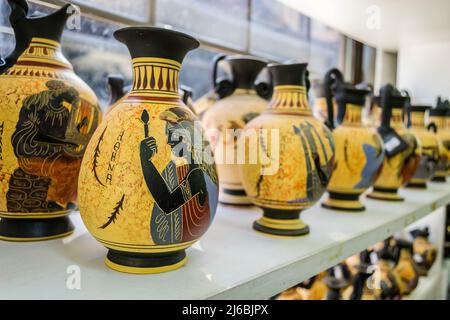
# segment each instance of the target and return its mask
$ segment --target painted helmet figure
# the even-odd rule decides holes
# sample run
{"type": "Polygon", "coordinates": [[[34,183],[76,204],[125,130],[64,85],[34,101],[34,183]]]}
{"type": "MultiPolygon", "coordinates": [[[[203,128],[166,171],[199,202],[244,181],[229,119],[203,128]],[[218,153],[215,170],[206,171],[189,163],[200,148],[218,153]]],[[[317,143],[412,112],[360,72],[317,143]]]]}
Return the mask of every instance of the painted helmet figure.
{"type": "Polygon", "coordinates": [[[27,2],[23,0],[9,0],[11,11],[10,19],[16,38],[16,47],[0,67],[0,182],[0,239],[12,241],[33,241],[53,239],[69,235],[73,232],[74,227],[68,216],[77,206],[77,185],[81,161],[87,145],[101,119],[101,113],[96,95],[74,72],[72,65],[62,54],[60,42],[66,21],[76,11],[73,6],[67,5],[48,15],[29,16],[27,2]]]}
{"type": "Polygon", "coordinates": [[[148,27],[130,27],[117,30],[113,36],[128,47],[133,61],[133,88],[114,109],[110,111],[90,142],[83,160],[79,187],[81,216],[90,233],[108,249],[106,264],[114,270],[131,273],[155,273],[173,270],[182,267],[187,261],[185,250],[198,240],[206,231],[213,221],[217,206],[218,194],[218,179],[215,165],[209,144],[204,137],[201,125],[193,112],[180,100],[178,79],[182,61],[186,54],[199,46],[198,41],[186,34],[164,29],[148,27]]]}
{"type": "Polygon", "coordinates": [[[359,199],[360,195],[373,185],[380,171],[384,158],[383,141],[375,129],[362,125],[361,113],[365,103],[365,98],[369,91],[365,89],[358,89],[350,84],[344,83],[341,72],[335,68],[326,73],[325,80],[327,93],[328,115],[328,126],[334,129],[335,121],[333,114],[332,101],[333,95],[338,105],[337,123],[340,125],[332,131],[335,144],[335,166],[327,190],[329,195],[322,204],[323,208],[348,211],[362,211],[366,209],[359,199]]]}

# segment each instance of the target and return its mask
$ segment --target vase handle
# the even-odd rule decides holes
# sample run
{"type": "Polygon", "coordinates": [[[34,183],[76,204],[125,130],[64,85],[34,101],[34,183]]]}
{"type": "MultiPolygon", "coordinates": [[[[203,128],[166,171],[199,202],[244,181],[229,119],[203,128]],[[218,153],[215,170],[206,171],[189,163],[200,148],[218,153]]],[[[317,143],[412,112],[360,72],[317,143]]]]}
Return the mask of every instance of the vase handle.
{"type": "Polygon", "coordinates": [[[333,87],[336,85],[340,85],[343,81],[343,77],[341,72],[337,68],[333,68],[326,73],[324,80],[324,88],[326,100],[327,108],[327,119],[325,123],[330,130],[332,130],[335,128],[333,98],[333,87]]]}
{"type": "Polygon", "coordinates": [[[258,95],[264,99],[269,100],[271,99],[273,92],[273,84],[272,80],[271,75],[267,67],[265,67],[260,73],[255,82],[254,87],[258,95]]]}
{"type": "Polygon", "coordinates": [[[125,95],[124,84],[124,78],[120,75],[108,75],[108,80],[107,80],[110,93],[111,97],[110,98],[110,105],[114,104],[115,103],[125,95]]]}

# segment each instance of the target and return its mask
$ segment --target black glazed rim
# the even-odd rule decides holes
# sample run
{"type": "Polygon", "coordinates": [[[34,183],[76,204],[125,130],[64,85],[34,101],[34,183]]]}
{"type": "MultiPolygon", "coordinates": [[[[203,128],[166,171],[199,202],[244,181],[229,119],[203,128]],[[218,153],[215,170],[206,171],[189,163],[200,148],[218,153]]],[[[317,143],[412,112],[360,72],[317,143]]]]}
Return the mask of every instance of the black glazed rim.
{"type": "Polygon", "coordinates": [[[168,34],[176,35],[177,36],[186,38],[196,43],[197,47],[200,45],[200,42],[195,38],[185,33],[169,29],[158,27],[151,26],[147,26],[141,25],[143,26],[134,26],[124,27],[119,29],[115,31],[114,32],[113,34],[116,39],[120,41],[118,37],[121,37],[121,34],[126,32],[135,31],[144,31],[147,33],[160,32],[164,32],[168,34]]]}
{"type": "Polygon", "coordinates": [[[408,111],[411,112],[426,112],[426,111],[431,109],[432,107],[428,105],[411,105],[408,107],[408,111]]]}
{"type": "Polygon", "coordinates": [[[0,223],[0,236],[8,238],[12,241],[31,241],[46,240],[46,238],[62,236],[74,230],[74,226],[68,216],[63,216],[63,217],[43,219],[27,219],[1,218],[0,223]]]}
{"type": "Polygon", "coordinates": [[[253,224],[253,229],[259,232],[260,232],[271,235],[286,237],[297,237],[307,235],[310,231],[310,230],[309,226],[305,225],[306,226],[300,229],[291,230],[281,229],[277,229],[264,226],[255,221],[253,224]]]}
{"type": "Polygon", "coordinates": [[[431,108],[429,112],[430,117],[431,116],[435,116],[450,117],[450,109],[446,108],[431,108]]]}
{"type": "Polygon", "coordinates": [[[286,64],[272,63],[267,66],[272,77],[273,82],[274,86],[281,85],[294,85],[305,86],[306,84],[305,74],[307,69],[308,63],[294,63],[286,64]]]}
{"type": "Polygon", "coordinates": [[[249,55],[229,55],[231,56],[226,56],[224,59],[224,61],[247,61],[252,60],[250,61],[255,61],[263,63],[267,65],[268,61],[264,59],[249,55]]]}
{"type": "Polygon", "coordinates": [[[439,177],[436,176],[432,178],[432,181],[435,182],[446,182],[446,178],[445,176],[439,177]]]}
{"type": "Polygon", "coordinates": [[[426,182],[416,183],[411,183],[411,182],[407,184],[406,187],[411,188],[416,188],[425,189],[427,188],[427,184],[426,182]]]}

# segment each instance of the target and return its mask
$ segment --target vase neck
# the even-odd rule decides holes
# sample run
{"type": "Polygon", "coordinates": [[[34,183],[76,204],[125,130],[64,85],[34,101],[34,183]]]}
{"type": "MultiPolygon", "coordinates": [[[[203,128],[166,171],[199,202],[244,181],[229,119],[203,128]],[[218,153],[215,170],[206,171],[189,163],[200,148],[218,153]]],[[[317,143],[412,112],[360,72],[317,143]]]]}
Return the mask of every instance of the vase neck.
{"type": "Polygon", "coordinates": [[[151,57],[133,58],[133,80],[132,89],[129,96],[157,97],[180,100],[179,89],[179,73],[181,68],[181,64],[175,60],[151,57]]]}
{"type": "Polygon", "coordinates": [[[410,118],[411,128],[425,128],[424,117],[425,116],[423,112],[410,112],[410,118]]]}
{"type": "Polygon", "coordinates": [[[43,69],[66,69],[73,70],[72,66],[62,53],[60,43],[53,40],[42,38],[32,38],[31,42],[25,50],[19,57],[14,66],[18,68],[43,69]]]}
{"type": "Polygon", "coordinates": [[[308,114],[312,114],[310,107],[308,103],[305,86],[291,85],[280,85],[274,87],[274,91],[269,107],[271,109],[281,109],[308,114]]]}
{"type": "Polygon", "coordinates": [[[361,126],[362,124],[362,116],[361,118],[362,110],[362,106],[357,105],[349,103],[345,105],[345,113],[343,116],[337,115],[343,120],[341,121],[342,125],[355,126],[361,126]]]}
{"type": "Polygon", "coordinates": [[[401,108],[393,108],[390,122],[391,127],[395,129],[399,129],[404,128],[403,113],[403,109],[401,108]]]}

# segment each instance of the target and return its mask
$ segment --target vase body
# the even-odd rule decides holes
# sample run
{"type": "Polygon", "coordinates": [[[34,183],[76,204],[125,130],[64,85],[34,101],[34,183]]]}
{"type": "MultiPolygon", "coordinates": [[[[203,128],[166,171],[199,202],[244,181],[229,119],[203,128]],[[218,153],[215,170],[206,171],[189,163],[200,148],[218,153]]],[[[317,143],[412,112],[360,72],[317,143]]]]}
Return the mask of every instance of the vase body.
{"type": "MultiPolygon", "coordinates": [[[[359,200],[360,195],[367,189],[372,186],[378,175],[384,159],[383,143],[376,130],[362,124],[362,110],[365,103],[365,98],[369,91],[362,89],[358,89],[341,81],[342,77],[338,69],[329,71],[325,77],[329,79],[333,73],[337,73],[333,93],[338,104],[338,114],[337,119],[340,124],[333,132],[333,137],[335,144],[335,166],[327,190],[329,195],[322,204],[324,208],[349,211],[362,211],[366,209],[359,200]]],[[[334,126],[333,112],[328,102],[329,121],[328,125],[334,126]]],[[[327,101],[331,101],[331,97],[327,97],[327,101]]],[[[331,85],[330,80],[325,81],[331,85]]]]}
{"type": "Polygon", "coordinates": [[[406,248],[400,248],[400,255],[397,263],[393,270],[393,274],[396,279],[398,286],[400,295],[402,296],[410,294],[417,286],[419,277],[418,273],[416,269],[415,263],[412,257],[412,247],[406,248]]]}
{"type": "Polygon", "coordinates": [[[290,65],[277,65],[269,66],[275,86],[273,96],[269,108],[246,125],[244,131],[245,136],[240,141],[245,147],[245,164],[240,167],[242,180],[248,197],[252,202],[263,210],[263,217],[256,221],[253,226],[256,231],[271,235],[282,236],[300,236],[309,232],[309,227],[299,219],[300,212],[314,205],[325,191],[332,170],[334,158],[334,147],[331,133],[323,123],[313,117],[312,112],[307,101],[305,79],[306,64],[294,64],[290,65]],[[252,161],[252,155],[256,161],[252,161]]]}
{"type": "Polygon", "coordinates": [[[429,124],[429,128],[433,128],[438,139],[440,144],[439,149],[439,162],[438,162],[435,174],[432,179],[433,181],[440,182],[445,182],[446,178],[449,174],[450,166],[450,127],[449,129],[448,124],[450,117],[450,108],[446,107],[436,108],[430,110],[429,124]]]}
{"type": "Polygon", "coordinates": [[[19,27],[26,30],[15,30],[17,34],[30,34],[28,44],[12,65],[0,75],[0,172],[0,180],[2,187],[0,191],[0,239],[15,241],[32,241],[52,239],[68,235],[73,232],[73,226],[67,216],[76,209],[78,176],[83,154],[90,138],[101,120],[101,114],[97,99],[92,90],[75,74],[71,65],[62,54],[59,39],[67,17],[68,5],[50,16],[27,18],[24,11],[19,21],[19,27]],[[35,24],[46,23],[53,23],[55,35],[44,27],[37,28],[35,24]],[[39,37],[41,33],[47,37],[39,37]]]}
{"type": "Polygon", "coordinates": [[[385,86],[384,90],[388,90],[383,108],[382,121],[380,120],[380,126],[378,131],[383,138],[385,147],[385,158],[379,175],[374,184],[372,192],[366,196],[373,199],[391,201],[401,201],[405,200],[398,194],[398,189],[406,184],[414,175],[420,162],[421,151],[417,137],[410,130],[405,127],[403,120],[403,108],[406,102],[404,97],[394,95],[390,87],[385,86]]]}
{"type": "Polygon", "coordinates": [[[80,198],[80,210],[83,221],[90,232],[96,239],[109,249],[106,264],[114,270],[131,273],[157,273],[177,269],[186,263],[185,250],[202,236],[213,220],[217,206],[218,188],[217,174],[212,155],[208,153],[208,144],[203,137],[203,131],[197,117],[181,102],[178,90],[178,78],[184,54],[198,46],[198,41],[184,34],[159,28],[131,27],[117,30],[114,37],[128,46],[133,60],[133,88],[123,101],[110,112],[95,133],[87,149],[81,169],[79,190],[80,198]]]}
{"type": "Polygon", "coordinates": [[[418,137],[422,152],[420,162],[416,171],[413,177],[407,185],[407,187],[418,188],[427,188],[427,182],[434,176],[439,160],[440,148],[438,139],[434,133],[428,130],[425,126],[425,112],[431,108],[427,106],[410,106],[408,109],[410,121],[410,129],[418,137]]]}
{"type": "Polygon", "coordinates": [[[240,165],[236,157],[240,132],[248,122],[257,116],[268,107],[268,102],[259,96],[256,91],[254,84],[258,75],[266,65],[266,62],[255,58],[240,56],[231,56],[224,59],[223,63],[229,66],[231,79],[227,82],[223,81],[222,84],[227,83],[231,90],[226,87],[225,93],[221,92],[221,87],[218,85],[218,94],[222,97],[211,107],[206,111],[202,119],[202,123],[207,133],[208,138],[211,143],[213,148],[218,170],[220,183],[220,189],[219,202],[231,205],[252,205],[251,201],[248,199],[244,190],[239,172],[240,165]]]}
{"type": "Polygon", "coordinates": [[[438,252],[436,245],[435,245],[429,241],[429,232],[427,228],[422,229],[417,229],[410,232],[414,239],[413,242],[412,251],[414,260],[418,268],[420,276],[426,276],[428,272],[431,268],[436,260],[438,252]]]}

